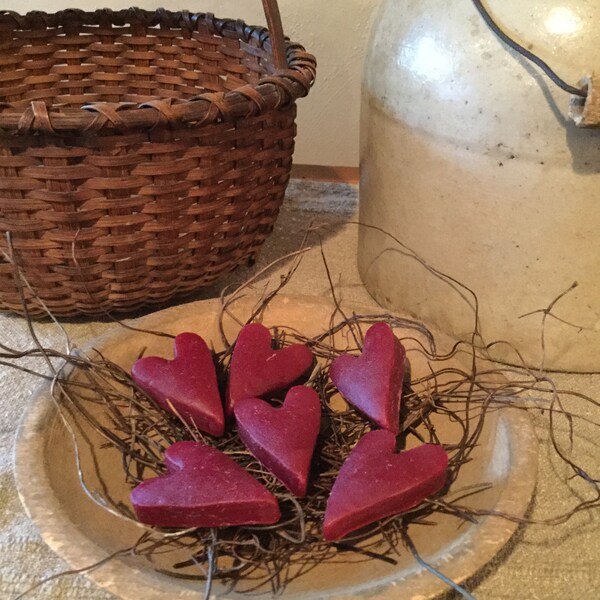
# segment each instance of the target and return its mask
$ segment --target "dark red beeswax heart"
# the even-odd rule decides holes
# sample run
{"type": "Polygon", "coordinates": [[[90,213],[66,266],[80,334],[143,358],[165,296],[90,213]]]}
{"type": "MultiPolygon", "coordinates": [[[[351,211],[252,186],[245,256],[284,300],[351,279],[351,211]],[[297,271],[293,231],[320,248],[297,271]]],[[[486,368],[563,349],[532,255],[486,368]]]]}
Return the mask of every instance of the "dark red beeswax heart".
{"type": "Polygon", "coordinates": [[[319,397],[313,389],[302,386],[297,386],[288,390],[283,407],[275,408],[265,401],[255,398],[248,398],[240,400],[235,404],[234,411],[241,439],[253,455],[268,469],[297,497],[305,497],[311,461],[319,431],[321,410],[319,397]]]}
{"type": "Polygon", "coordinates": [[[361,356],[342,355],[333,361],[330,371],[331,380],[341,393],[344,398],[370,420],[380,427],[397,433],[399,428],[399,411],[404,371],[405,349],[395,336],[390,326],[382,322],[370,327],[365,337],[363,349],[361,356]]]}
{"type": "Polygon", "coordinates": [[[159,527],[191,528],[220,527],[239,525],[272,524],[280,520],[280,511],[276,498],[261,484],[226,455],[211,447],[198,442],[184,441],[170,445],[165,454],[165,463],[168,471],[167,475],[147,480],[138,485],[131,493],[131,501],[139,521],[146,524],[159,527]]]}
{"type": "Polygon", "coordinates": [[[261,324],[253,323],[243,327],[238,336],[233,353],[231,361],[226,407],[226,412],[228,416],[232,415],[235,404],[241,399],[262,397],[267,394],[283,389],[293,383],[309,369],[313,361],[312,353],[306,345],[296,344],[277,350],[272,350],[272,339],[269,330],[261,324]]]}
{"type": "Polygon", "coordinates": [[[137,385],[167,411],[173,413],[172,405],[182,420],[200,430],[215,436],[222,436],[224,432],[224,415],[211,351],[201,337],[192,333],[182,333],[176,337],[174,344],[174,360],[168,360],[158,357],[145,357],[140,359],[133,365],[132,376],[137,385]]]}
{"type": "Polygon", "coordinates": [[[423,500],[439,491],[446,483],[448,459],[446,452],[441,446],[427,444],[398,454],[394,453],[396,441],[393,432],[378,429],[363,436],[344,463],[333,486],[326,508],[323,530],[324,538],[329,541],[337,540],[358,529],[384,518],[405,512],[419,505],[423,500]]]}

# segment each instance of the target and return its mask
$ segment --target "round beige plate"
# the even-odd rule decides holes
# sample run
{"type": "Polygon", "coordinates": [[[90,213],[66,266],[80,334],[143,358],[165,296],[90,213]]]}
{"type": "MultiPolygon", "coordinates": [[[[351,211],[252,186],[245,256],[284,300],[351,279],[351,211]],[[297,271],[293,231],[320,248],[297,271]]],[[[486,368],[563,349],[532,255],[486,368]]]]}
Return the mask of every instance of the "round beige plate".
{"type": "MultiPolygon", "coordinates": [[[[84,493],[79,482],[71,439],[53,404],[48,387],[43,387],[32,403],[19,430],[16,448],[16,472],[18,489],[23,503],[49,546],[75,568],[83,568],[99,561],[118,550],[131,546],[140,535],[140,529],[101,508],[84,493]]],[[[526,512],[534,490],[537,464],[537,446],[532,427],[523,410],[506,409],[489,414],[480,444],[452,489],[489,481],[491,488],[463,502],[520,516],[526,512]]],[[[284,593],[285,599],[358,598],[376,595],[380,598],[431,598],[447,589],[444,583],[417,565],[409,553],[402,549],[395,565],[347,553],[347,560],[321,565],[290,583],[284,593]]],[[[516,526],[498,518],[482,518],[478,524],[467,524],[447,515],[435,516],[436,525],[411,526],[410,533],[417,548],[425,559],[455,581],[461,581],[475,573],[502,548],[514,532],[516,526]]],[[[158,573],[146,559],[139,557],[118,557],[89,574],[93,580],[124,600],[198,599],[203,583],[177,579],[158,573]]],[[[173,308],[144,317],[134,324],[139,327],[176,333],[196,331],[219,348],[221,343],[217,327],[218,301],[204,301],[173,308]]],[[[267,326],[286,325],[308,335],[314,335],[328,328],[333,308],[326,299],[278,296],[261,318],[267,326]]],[[[89,487],[101,493],[103,483],[114,501],[128,502],[128,489],[124,483],[118,453],[98,448],[77,433],[82,469],[89,487]]],[[[116,327],[116,331],[89,344],[128,370],[143,349],[148,354],[171,355],[172,343],[169,339],[116,327]]],[[[417,349],[419,335],[412,330],[397,329],[396,333],[406,345],[413,378],[429,372],[427,361],[417,349]]],[[[247,298],[236,303],[233,311],[242,322],[250,315],[257,299],[247,298]]],[[[440,439],[447,444],[457,433],[444,419],[435,423],[440,439]]],[[[239,327],[239,321],[229,315],[224,322],[229,339],[233,339],[239,327]]],[[[347,306],[346,311],[366,314],[381,313],[379,307],[347,306]]],[[[217,596],[232,598],[242,594],[221,589],[216,585],[214,591],[217,596]]],[[[446,338],[436,335],[436,341],[443,346],[446,338]]],[[[264,589],[262,596],[271,597],[270,590],[264,589]]]]}

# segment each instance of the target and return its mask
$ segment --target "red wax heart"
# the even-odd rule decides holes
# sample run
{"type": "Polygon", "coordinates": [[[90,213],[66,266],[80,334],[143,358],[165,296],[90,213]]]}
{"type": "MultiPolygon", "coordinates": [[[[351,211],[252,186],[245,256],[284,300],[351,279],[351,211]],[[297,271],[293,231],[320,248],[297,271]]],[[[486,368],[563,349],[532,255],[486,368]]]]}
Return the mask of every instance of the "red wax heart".
{"type": "Polygon", "coordinates": [[[132,376],[137,385],[159,404],[163,409],[174,413],[169,403],[174,407],[177,414],[187,423],[214,436],[221,436],[224,432],[224,415],[218,387],[216,373],[211,352],[202,338],[194,333],[182,333],[176,337],[174,344],[174,359],[170,361],[160,357],[145,357],[136,361],[132,369],[132,376]]]}
{"type": "Polygon", "coordinates": [[[326,540],[337,540],[355,530],[387,517],[404,512],[419,505],[423,500],[439,491],[445,485],[448,457],[442,446],[427,444],[398,454],[394,453],[396,440],[392,431],[378,430],[369,433],[362,437],[342,466],[332,489],[326,508],[323,531],[326,540]]]}
{"type": "Polygon", "coordinates": [[[184,441],[170,445],[165,454],[165,463],[168,471],[167,475],[146,480],[137,486],[131,493],[131,500],[137,516],[142,523],[155,526],[184,528],[199,527],[218,527],[255,524],[274,524],[280,519],[280,511],[276,498],[261,484],[226,455],[211,447],[198,442],[184,441]]]}
{"type": "Polygon", "coordinates": [[[311,351],[306,345],[296,344],[277,350],[272,350],[272,339],[269,330],[261,324],[253,323],[243,327],[238,336],[231,360],[226,409],[227,416],[233,414],[234,405],[241,399],[259,397],[283,389],[295,381],[311,367],[313,359],[311,351]]]}
{"type": "Polygon", "coordinates": [[[381,322],[370,327],[365,337],[362,354],[358,357],[345,354],[334,360],[331,366],[330,375],[332,381],[347,401],[354,406],[370,420],[382,428],[397,433],[399,428],[399,411],[404,371],[405,349],[395,336],[389,324],[381,322]]]}
{"type": "Polygon", "coordinates": [[[281,408],[275,408],[266,402],[256,398],[246,398],[237,402],[234,409],[240,437],[252,454],[267,468],[294,494],[299,497],[305,496],[311,460],[320,426],[320,401],[316,392],[309,387],[297,386],[290,389],[281,408]]]}

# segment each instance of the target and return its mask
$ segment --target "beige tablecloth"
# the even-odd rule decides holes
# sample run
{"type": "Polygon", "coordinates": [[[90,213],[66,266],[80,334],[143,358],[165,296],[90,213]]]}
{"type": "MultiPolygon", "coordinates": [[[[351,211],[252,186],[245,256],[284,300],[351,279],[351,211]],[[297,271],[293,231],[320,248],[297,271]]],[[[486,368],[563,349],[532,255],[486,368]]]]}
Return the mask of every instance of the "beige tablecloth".
{"type": "MultiPolygon", "coordinates": [[[[506,549],[485,569],[476,575],[467,586],[477,598],[495,600],[520,598],[596,600],[600,595],[600,511],[578,514],[565,524],[555,527],[530,526],[520,529],[506,549]]],[[[21,507],[13,477],[13,447],[17,425],[40,383],[35,378],[0,366],[0,598],[10,600],[41,579],[68,569],[67,565],[47,548],[21,507]]],[[[327,227],[323,230],[324,247],[332,273],[341,294],[349,301],[372,302],[361,283],[355,266],[356,227],[343,223],[351,217],[356,200],[356,189],[348,186],[316,186],[295,184],[292,189],[275,231],[265,246],[256,269],[298,247],[304,230],[310,221],[327,227]]],[[[589,497],[589,489],[579,481],[572,482],[573,489],[564,483],[566,469],[554,456],[548,440],[546,417],[536,417],[536,427],[540,442],[538,486],[532,516],[539,519],[555,516],[574,504],[573,491],[589,497]]],[[[68,576],[51,581],[27,597],[41,600],[106,600],[115,598],[81,576],[68,576]]],[[[306,255],[300,270],[285,292],[321,296],[329,292],[319,251],[306,255]]],[[[591,470],[600,471],[600,438],[597,427],[578,422],[577,451],[591,470]]],[[[22,348],[31,346],[22,318],[0,315],[1,341],[11,347],[22,348]]],[[[74,342],[82,343],[116,325],[108,323],[83,321],[66,323],[66,330],[74,342]]],[[[600,399],[600,376],[561,376],[556,378],[560,387],[577,390],[600,399]]],[[[53,324],[43,323],[37,327],[44,344],[51,347],[63,343],[60,333],[53,324]]],[[[250,271],[243,268],[227,281],[244,281],[250,271]]],[[[600,410],[586,409],[585,414],[600,424],[600,410]]],[[[221,285],[195,298],[217,296],[221,285]]],[[[581,400],[568,401],[577,410],[584,406],[581,400]]]]}

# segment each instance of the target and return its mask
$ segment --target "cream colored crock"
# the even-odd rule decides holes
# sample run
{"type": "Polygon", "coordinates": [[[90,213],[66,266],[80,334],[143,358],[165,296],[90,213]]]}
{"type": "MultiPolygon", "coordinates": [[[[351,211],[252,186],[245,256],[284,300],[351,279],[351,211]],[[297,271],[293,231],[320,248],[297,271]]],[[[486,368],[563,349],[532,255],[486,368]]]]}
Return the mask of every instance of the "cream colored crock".
{"type": "MultiPolygon", "coordinates": [[[[524,59],[507,49],[488,29],[469,0],[384,0],[375,24],[364,79],[361,133],[361,220],[391,233],[433,266],[476,291],[479,300],[482,331],[486,340],[507,339],[519,348],[531,364],[540,365],[544,353],[546,367],[600,371],[600,130],[579,130],[567,117],[569,97],[524,59]],[[545,322],[545,353],[541,349],[541,311],[577,281],[577,285],[555,304],[545,322]]],[[[488,0],[487,4],[497,20],[521,42],[545,59],[571,85],[595,69],[600,72],[600,2],[596,0],[488,0]]],[[[466,337],[472,329],[472,313],[466,309],[465,297],[398,250],[397,244],[377,231],[362,229],[359,247],[359,266],[366,286],[379,303],[410,312],[455,336],[466,337]]],[[[515,355],[505,347],[502,355],[515,360],[515,355]]]]}

